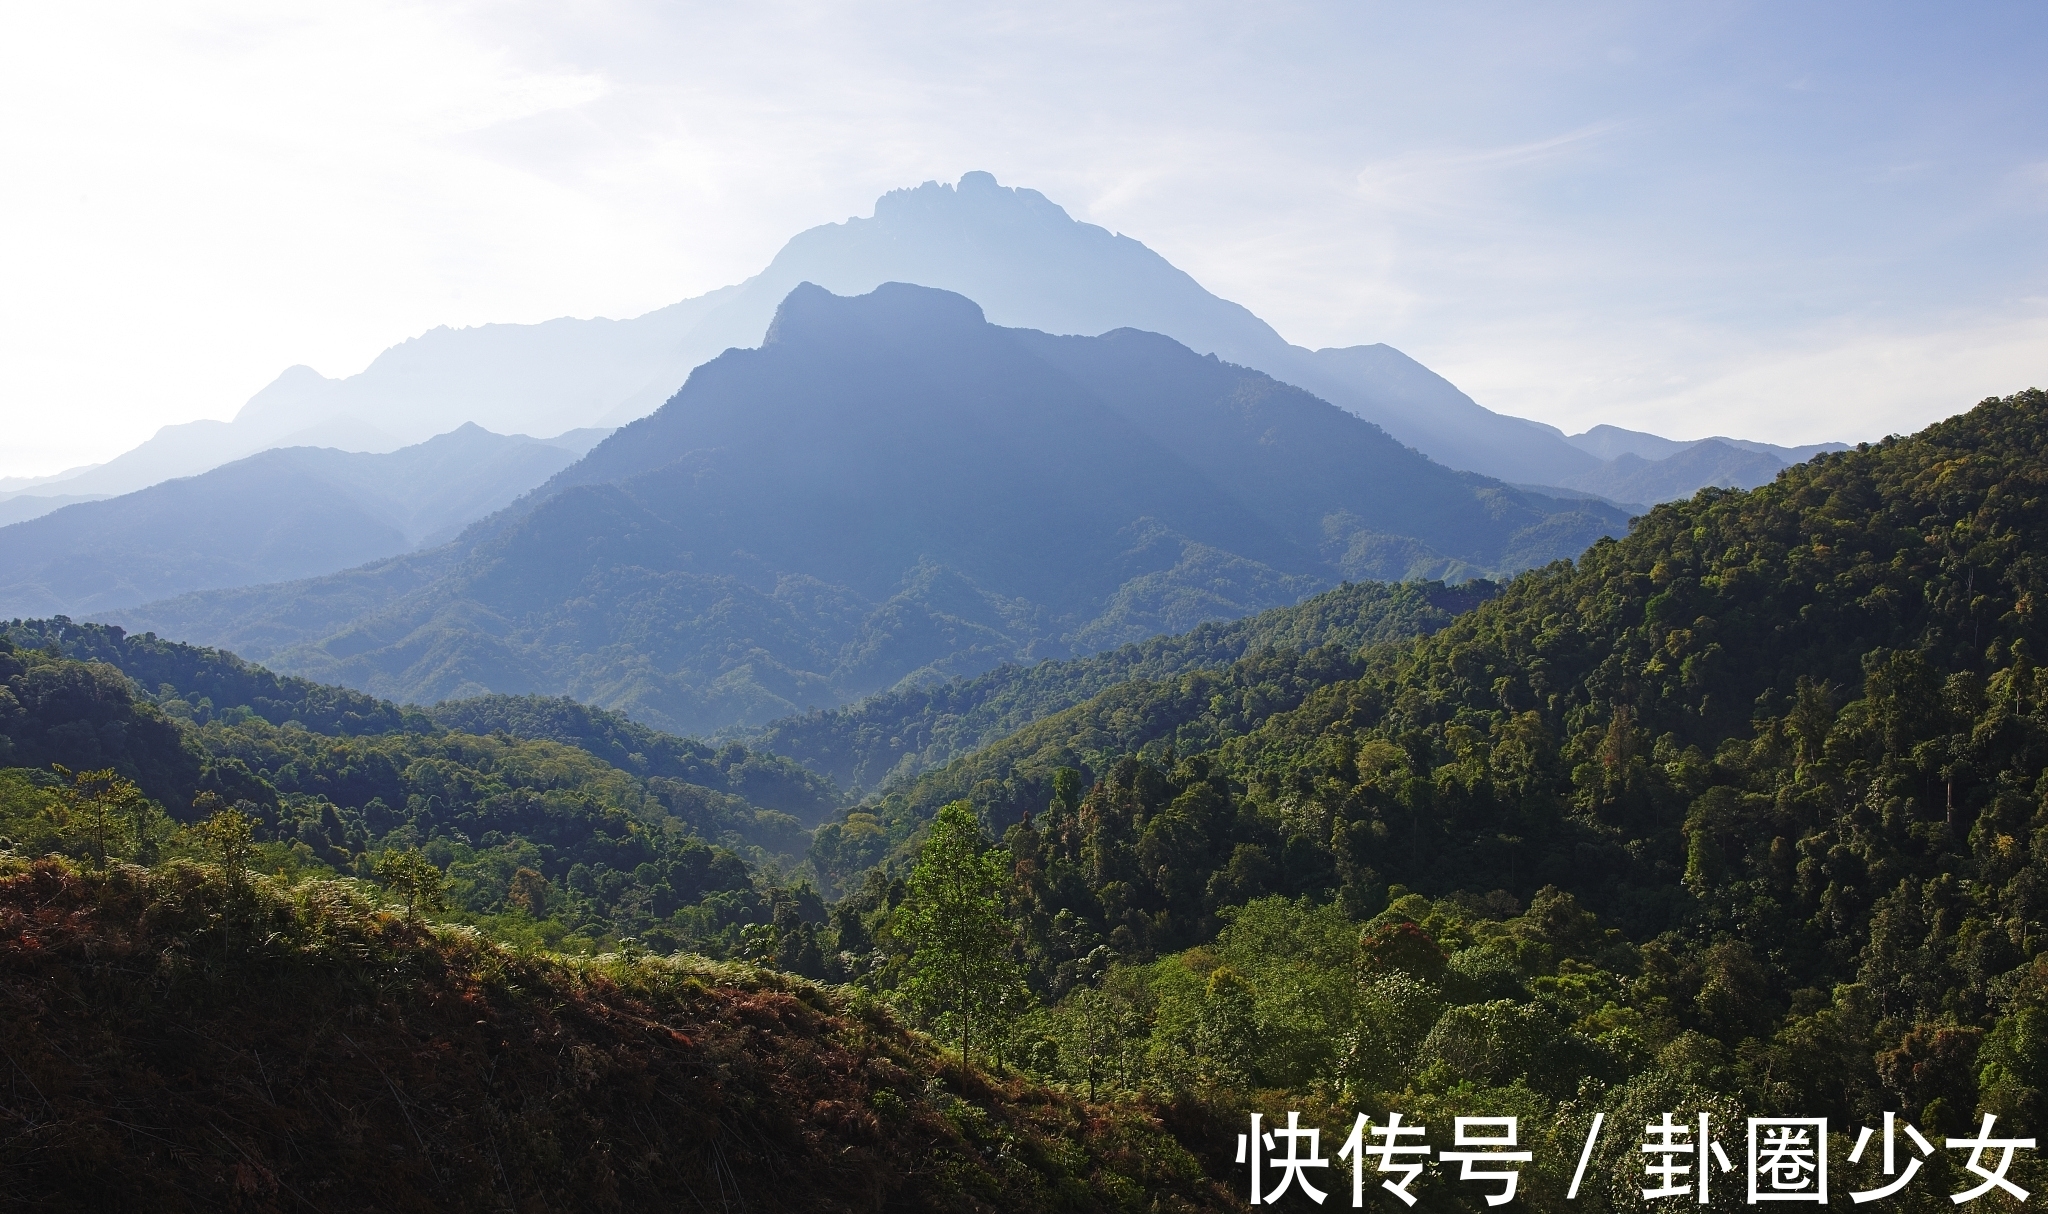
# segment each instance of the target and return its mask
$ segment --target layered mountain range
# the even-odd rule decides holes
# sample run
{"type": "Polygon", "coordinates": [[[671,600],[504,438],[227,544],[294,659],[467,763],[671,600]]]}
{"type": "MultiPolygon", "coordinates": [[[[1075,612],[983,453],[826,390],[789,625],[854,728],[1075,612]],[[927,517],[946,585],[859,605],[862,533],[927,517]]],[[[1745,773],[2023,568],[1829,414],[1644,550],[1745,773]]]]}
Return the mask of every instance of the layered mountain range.
{"type": "Polygon", "coordinates": [[[439,548],[308,581],[195,594],[110,616],[126,626],[232,648],[279,668],[418,702],[490,692],[568,694],[683,733],[752,724],[910,682],[974,674],[1000,663],[1086,652],[1284,604],[1346,578],[1474,578],[1542,565],[1625,529],[1626,515],[1599,502],[1546,496],[1438,465],[1355,415],[1274,378],[1139,330],[1072,338],[993,325],[969,298],[898,283],[849,299],[807,283],[789,293],[758,349],[733,349],[703,366],[661,410],[621,429],[525,499],[439,548]]]}
{"type": "MultiPolygon", "coordinates": [[[[724,350],[754,344],[788,291],[805,281],[851,296],[894,280],[956,291],[978,301],[994,324],[1093,336],[1124,326],[1164,334],[1199,352],[1263,371],[1355,413],[1446,466],[1524,484],[1572,487],[1629,503],[1686,495],[1705,483],[1757,484],[1775,474],[1768,461],[1698,468],[1678,464],[1645,478],[1634,464],[1607,466],[1624,452],[1655,463],[1688,445],[1641,434],[1672,449],[1653,457],[1641,444],[1607,454],[1550,426],[1489,411],[1430,369],[1383,343],[1313,350],[1293,345],[1246,308],[1216,296],[1141,242],[1074,219],[1037,191],[1003,186],[979,171],[952,185],[931,182],[880,197],[872,215],[798,233],[754,278],[627,320],[562,318],[539,324],[436,329],[385,351],[361,373],[337,380],[294,366],[250,400],[232,420],[178,424],[109,463],[12,490],[39,499],[124,493],[276,446],[307,445],[385,452],[473,422],[495,432],[548,434],[574,428],[616,426],[651,413],[699,366],[724,350]]],[[[1790,449],[1774,449],[1782,465],[1806,458],[1790,449]]]]}

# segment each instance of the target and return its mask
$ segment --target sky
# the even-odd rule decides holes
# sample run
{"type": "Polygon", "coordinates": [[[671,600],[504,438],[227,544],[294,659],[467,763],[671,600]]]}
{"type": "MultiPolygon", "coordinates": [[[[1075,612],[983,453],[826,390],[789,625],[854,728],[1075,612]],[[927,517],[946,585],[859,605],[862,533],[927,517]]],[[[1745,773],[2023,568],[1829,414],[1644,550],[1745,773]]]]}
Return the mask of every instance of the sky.
{"type": "Polygon", "coordinates": [[[112,457],[169,422],[227,416],[289,364],[350,375],[387,346],[436,326],[638,313],[748,277],[799,229],[866,213],[883,191],[982,168],[1146,244],[1304,346],[1389,342],[1447,376],[1486,406],[1578,431],[1603,422],[1685,438],[1717,433],[1786,443],[1879,438],[2048,379],[2048,8],[2037,3],[1553,4],[1209,3],[578,3],[0,3],[0,477],[40,474],[112,457]]]}

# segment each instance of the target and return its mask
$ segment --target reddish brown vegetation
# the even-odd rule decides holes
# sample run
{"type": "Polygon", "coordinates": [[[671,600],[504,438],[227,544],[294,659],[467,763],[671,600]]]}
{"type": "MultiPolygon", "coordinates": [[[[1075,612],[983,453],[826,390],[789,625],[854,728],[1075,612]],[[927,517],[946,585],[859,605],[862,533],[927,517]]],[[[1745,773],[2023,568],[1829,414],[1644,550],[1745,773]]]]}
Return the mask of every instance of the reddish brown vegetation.
{"type": "Polygon", "coordinates": [[[467,933],[429,932],[364,906],[346,887],[314,884],[236,894],[192,865],[82,875],[55,861],[0,869],[0,1201],[72,1209],[226,1210],[899,1209],[1208,1209],[1233,1205],[1155,1120],[1130,1107],[1086,1107],[1058,1094],[949,1067],[874,1003],[780,976],[690,959],[568,961],[510,953],[467,933]]]}

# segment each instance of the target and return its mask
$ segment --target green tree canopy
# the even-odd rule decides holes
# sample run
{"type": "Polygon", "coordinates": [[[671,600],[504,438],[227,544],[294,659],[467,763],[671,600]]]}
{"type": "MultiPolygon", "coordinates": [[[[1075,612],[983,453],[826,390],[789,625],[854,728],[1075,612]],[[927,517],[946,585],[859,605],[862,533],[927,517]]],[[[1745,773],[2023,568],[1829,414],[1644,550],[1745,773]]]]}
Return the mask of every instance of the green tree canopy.
{"type": "Polygon", "coordinates": [[[992,1041],[1000,1025],[1019,1011],[1027,997],[1014,951],[1018,935],[1003,906],[1012,867],[1010,852],[990,846],[969,805],[956,801],[939,810],[908,879],[906,899],[894,910],[893,932],[911,951],[908,976],[900,989],[905,999],[940,1030],[958,1038],[964,1062],[978,1030],[992,1041]]]}

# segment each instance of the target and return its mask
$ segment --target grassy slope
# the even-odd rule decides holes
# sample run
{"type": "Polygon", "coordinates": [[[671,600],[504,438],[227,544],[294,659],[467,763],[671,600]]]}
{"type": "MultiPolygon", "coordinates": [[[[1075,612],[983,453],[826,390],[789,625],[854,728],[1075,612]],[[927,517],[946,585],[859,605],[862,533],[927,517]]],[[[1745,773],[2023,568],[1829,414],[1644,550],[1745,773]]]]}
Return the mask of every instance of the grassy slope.
{"type": "Polygon", "coordinates": [[[287,889],[263,880],[238,896],[211,869],[185,864],[85,876],[57,861],[0,862],[0,1033],[12,1075],[0,1089],[0,1201],[61,1210],[751,1209],[1233,1209],[1192,1155],[1137,1106],[1094,1106],[950,1064],[871,1001],[776,974],[682,957],[581,961],[509,952],[465,931],[416,927],[367,905],[344,883],[306,883],[287,889]]]}

